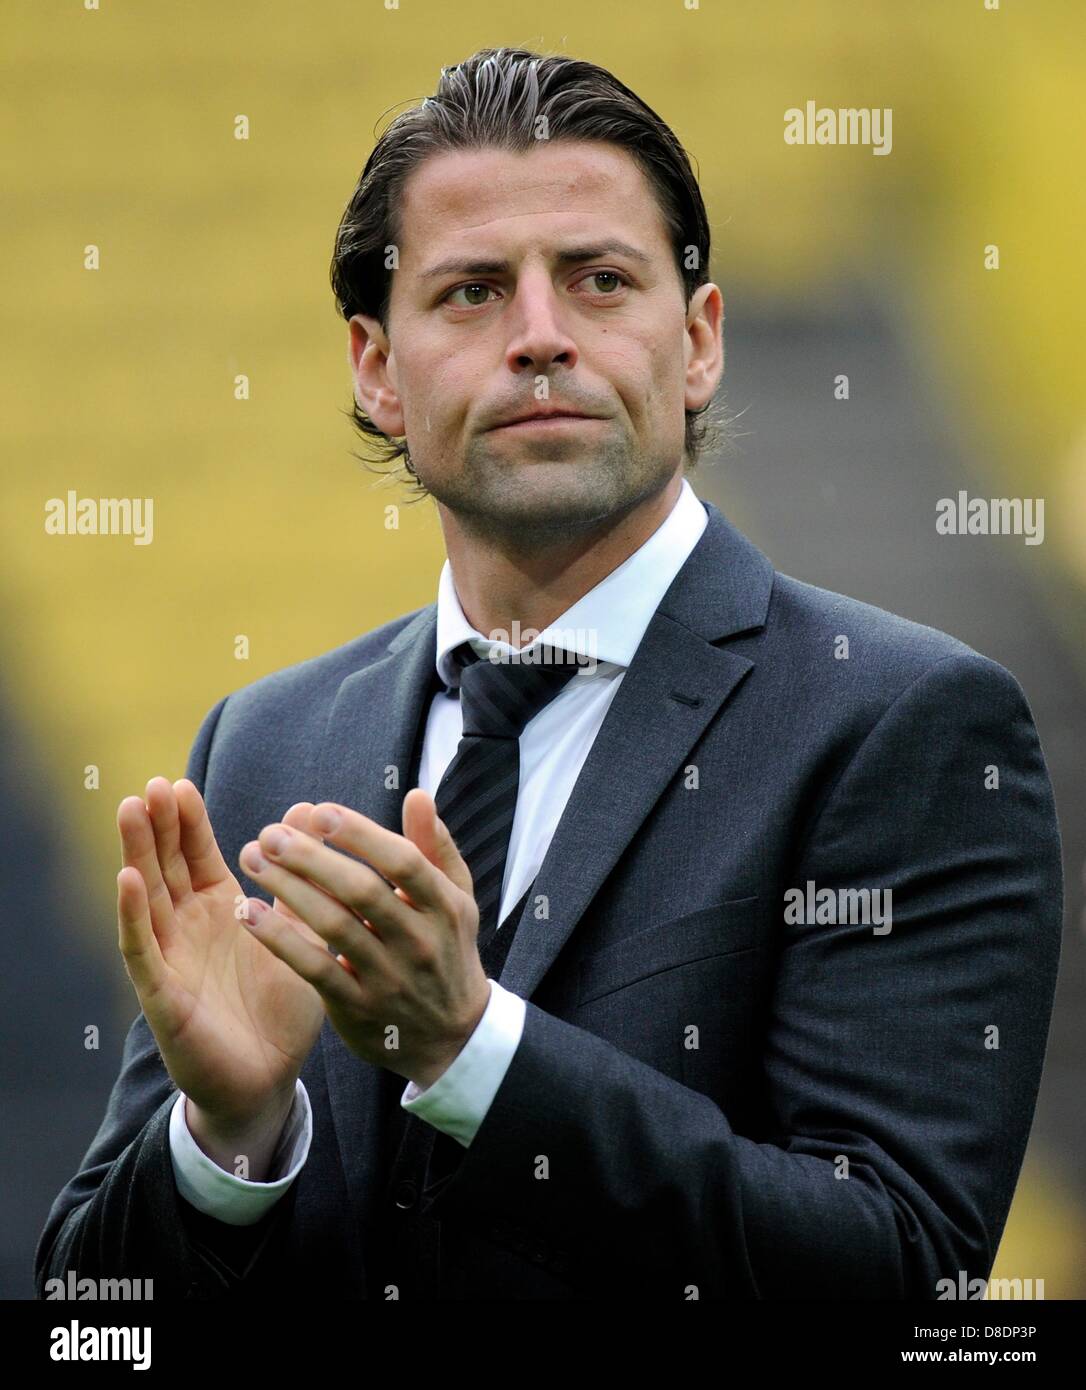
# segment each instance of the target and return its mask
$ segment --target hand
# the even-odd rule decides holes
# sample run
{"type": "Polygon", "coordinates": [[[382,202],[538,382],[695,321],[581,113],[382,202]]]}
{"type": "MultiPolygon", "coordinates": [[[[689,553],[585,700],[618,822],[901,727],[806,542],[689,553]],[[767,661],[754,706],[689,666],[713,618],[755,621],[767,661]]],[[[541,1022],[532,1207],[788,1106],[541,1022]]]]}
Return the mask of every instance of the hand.
{"type": "Polygon", "coordinates": [[[426,1087],[451,1064],[476,1027],[489,1002],[490,988],[476,948],[479,919],[469,871],[427,792],[415,787],[404,797],[402,837],[345,806],[325,802],[311,808],[307,833],[279,824],[266,826],[240,853],[244,872],[278,895],[317,936],[320,946],[272,914],[262,914],[251,929],[265,947],[319,992],[332,1024],[352,1053],[426,1087]],[[320,836],[348,854],[317,842],[320,836]],[[323,945],[326,941],[339,954],[332,956],[323,945]]]}
{"type": "MultiPolygon", "coordinates": [[[[200,1110],[227,1129],[241,1129],[259,1116],[288,1106],[298,1076],[323,1024],[324,1013],[319,993],[251,937],[238,918],[245,896],[218,848],[201,794],[189,779],[171,783],[161,776],[147,783],[146,800],[132,796],[121,801],[117,817],[125,866],[117,876],[119,944],[126,966],[170,1077],[200,1110]]],[[[321,940],[281,902],[265,910],[281,929],[316,949],[321,940]]],[[[312,805],[300,802],[283,816],[303,839],[312,805]]]]}

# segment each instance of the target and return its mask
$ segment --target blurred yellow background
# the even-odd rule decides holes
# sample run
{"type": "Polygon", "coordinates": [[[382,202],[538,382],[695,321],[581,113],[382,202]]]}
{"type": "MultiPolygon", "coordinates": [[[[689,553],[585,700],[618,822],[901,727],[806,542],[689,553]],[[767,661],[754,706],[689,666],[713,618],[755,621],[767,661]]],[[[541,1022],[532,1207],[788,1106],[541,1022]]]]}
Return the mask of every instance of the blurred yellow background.
{"type": "MultiPolygon", "coordinates": [[[[1083,26],[1080,3],[889,3],[607,4],[407,0],[390,10],[377,3],[120,3],[9,4],[2,87],[6,164],[3,416],[6,436],[0,592],[6,695],[18,725],[37,745],[74,846],[73,890],[100,900],[103,931],[93,947],[118,968],[113,930],[117,803],[157,774],[179,777],[200,718],[220,696],[432,600],[444,550],[432,507],[403,507],[399,532],[384,529],[384,507],[397,497],[352,459],[345,330],[326,280],[336,224],[372,145],[379,117],[432,92],[441,66],[498,43],[586,57],[613,70],[667,120],[695,160],[714,230],[713,276],[727,299],[733,278],[783,301],[827,295],[839,273],[893,279],[989,469],[992,489],[1047,497],[1049,562],[1086,586],[1086,441],[1081,364],[1086,327],[1086,280],[1081,271],[1086,185],[1082,175],[1083,26]],[[783,111],[811,99],[823,106],[893,107],[893,157],[846,148],[823,160],[783,143],[783,111]],[[71,490],[81,497],[153,497],[155,542],[45,534],[45,502],[71,490]],[[101,790],[82,790],[86,765],[101,767],[101,790]],[[984,270],[986,244],[999,244],[1000,270],[984,270]],[[100,247],[100,269],[84,269],[84,247],[100,247]],[[235,375],[249,377],[251,399],[235,400],[235,375]],[[234,658],[237,635],[249,637],[249,660],[234,658]],[[237,116],[249,118],[250,139],[235,139],[237,116]]],[[[1018,1271],[1052,1270],[1047,1297],[1083,1296],[1083,1220],[1054,1175],[1028,1169],[1004,1242],[1018,1271]]]]}

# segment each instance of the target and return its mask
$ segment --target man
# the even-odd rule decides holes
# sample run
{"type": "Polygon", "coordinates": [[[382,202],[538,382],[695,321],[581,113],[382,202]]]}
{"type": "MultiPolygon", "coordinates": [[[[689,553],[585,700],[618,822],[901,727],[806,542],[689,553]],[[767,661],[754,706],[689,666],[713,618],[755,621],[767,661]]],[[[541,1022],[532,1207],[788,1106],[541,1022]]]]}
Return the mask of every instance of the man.
{"type": "Polygon", "coordinates": [[[722,373],[722,295],[708,279],[709,225],[689,163],[666,125],[609,74],[587,62],[490,49],[443,73],[438,92],[382,135],[340,225],[332,278],[349,331],[357,423],[436,500],[448,553],[436,603],[222,699],[203,721],[183,780],[157,779],[120,806],[119,943],[141,1003],[101,1131],[52,1210],[38,1250],[37,1276],[153,1276],[157,1297],[323,1293],[370,1298],[936,1298],[939,1279],[988,1277],[1020,1170],[1043,1062],[1063,917],[1060,843],[1046,767],[1026,699],[1012,675],[954,638],[783,575],[682,477],[722,373]]]}

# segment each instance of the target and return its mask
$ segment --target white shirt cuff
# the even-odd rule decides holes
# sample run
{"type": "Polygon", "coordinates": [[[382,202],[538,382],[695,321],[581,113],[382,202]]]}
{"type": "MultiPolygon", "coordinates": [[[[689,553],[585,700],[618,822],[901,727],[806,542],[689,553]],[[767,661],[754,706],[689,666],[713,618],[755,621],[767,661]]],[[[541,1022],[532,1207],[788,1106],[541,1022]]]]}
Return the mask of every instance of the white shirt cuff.
{"type": "Polygon", "coordinates": [[[525,1001],[490,978],[491,995],[487,1008],[467,1043],[443,1074],[426,1089],[409,1080],[401,1098],[401,1106],[468,1147],[481,1124],[503,1080],[521,1039],[526,1012],[525,1001]]]}
{"type": "Polygon", "coordinates": [[[305,1163],[312,1139],[312,1112],[307,1092],[299,1077],[293,1103],[270,1165],[271,1181],[256,1182],[243,1179],[222,1168],[200,1149],[185,1122],[185,1094],[179,1092],[170,1116],[169,1145],[176,1185],[181,1196],[198,1210],[229,1225],[244,1226],[255,1224],[287,1190],[305,1163]]]}

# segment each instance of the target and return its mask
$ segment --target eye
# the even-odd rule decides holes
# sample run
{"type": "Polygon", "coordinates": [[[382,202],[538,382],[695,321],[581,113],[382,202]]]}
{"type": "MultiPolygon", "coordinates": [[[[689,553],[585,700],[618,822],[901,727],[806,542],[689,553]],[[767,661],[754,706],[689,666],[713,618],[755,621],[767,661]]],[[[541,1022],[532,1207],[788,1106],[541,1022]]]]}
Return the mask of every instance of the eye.
{"type": "MultiPolygon", "coordinates": [[[[480,282],[473,282],[456,287],[443,297],[443,302],[451,302],[453,295],[461,293],[470,293],[476,291],[482,291],[484,295],[490,291],[490,287],[480,282]]],[[[486,302],[484,298],[476,301],[470,301],[465,305],[458,305],[455,307],[477,307],[486,302]]]]}
{"type": "MultiPolygon", "coordinates": [[[[617,282],[616,288],[630,284],[629,280],[624,276],[617,272],[606,270],[593,272],[585,278],[588,280],[608,279],[617,282]]],[[[606,296],[614,293],[614,289],[601,291],[606,296]]]]}

